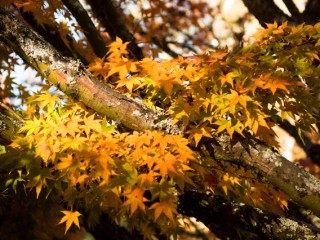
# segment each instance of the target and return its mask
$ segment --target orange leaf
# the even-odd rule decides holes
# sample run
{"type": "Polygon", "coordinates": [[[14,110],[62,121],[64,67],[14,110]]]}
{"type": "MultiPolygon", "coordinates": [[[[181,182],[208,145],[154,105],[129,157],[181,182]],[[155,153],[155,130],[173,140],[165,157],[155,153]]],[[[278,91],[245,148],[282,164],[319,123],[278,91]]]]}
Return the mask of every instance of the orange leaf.
{"type": "Polygon", "coordinates": [[[136,187],[132,192],[125,196],[128,198],[123,204],[125,206],[130,206],[130,211],[131,215],[136,211],[138,207],[143,211],[145,211],[145,206],[144,202],[148,200],[147,199],[143,197],[144,191],[143,193],[142,189],[136,187]]]}
{"type": "Polygon", "coordinates": [[[66,235],[66,233],[73,223],[80,229],[79,221],[78,217],[82,215],[77,211],[73,212],[74,211],[61,211],[61,212],[66,215],[60,220],[61,221],[57,224],[61,224],[65,222],[66,222],[66,226],[65,233],[66,235]]]}

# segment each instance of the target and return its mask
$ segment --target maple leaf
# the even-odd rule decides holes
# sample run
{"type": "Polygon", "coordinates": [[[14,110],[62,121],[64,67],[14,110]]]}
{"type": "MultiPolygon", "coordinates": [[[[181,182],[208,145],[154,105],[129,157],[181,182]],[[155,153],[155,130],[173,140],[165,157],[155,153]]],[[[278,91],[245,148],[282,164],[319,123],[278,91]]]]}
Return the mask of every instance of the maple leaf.
{"type": "Polygon", "coordinates": [[[83,118],[83,122],[85,123],[83,128],[84,132],[85,130],[86,136],[89,136],[92,129],[98,132],[101,132],[101,121],[97,119],[95,119],[95,115],[93,114],[89,116],[85,118],[83,118]]]}
{"type": "Polygon", "coordinates": [[[175,77],[164,77],[166,78],[162,78],[157,81],[157,85],[162,88],[163,88],[168,97],[171,96],[172,90],[174,85],[182,85],[182,80],[175,77]]]}
{"type": "Polygon", "coordinates": [[[267,81],[264,86],[263,88],[266,89],[270,89],[270,90],[274,96],[275,93],[278,89],[285,90],[283,91],[288,92],[288,90],[286,86],[286,84],[288,85],[285,81],[278,79],[272,79],[268,81],[267,81]]]}
{"type": "Polygon", "coordinates": [[[29,103],[35,103],[39,105],[39,107],[45,110],[47,111],[45,112],[50,112],[54,110],[57,103],[60,99],[58,94],[53,94],[53,95],[48,91],[45,92],[31,97],[30,96],[29,103]]]}
{"type": "Polygon", "coordinates": [[[56,165],[56,169],[59,170],[64,170],[70,168],[70,167],[73,163],[73,158],[71,154],[70,155],[69,153],[67,157],[63,157],[59,158],[60,162],[56,165]]]}
{"type": "Polygon", "coordinates": [[[238,73],[234,72],[231,72],[227,73],[227,74],[220,77],[219,79],[221,82],[222,87],[226,82],[229,83],[233,88],[234,84],[234,78],[238,77],[239,75],[238,73]]]}
{"type": "Polygon", "coordinates": [[[40,156],[47,165],[48,160],[51,159],[53,160],[55,157],[55,153],[49,144],[44,141],[39,141],[36,146],[35,157],[40,156]]]}
{"type": "Polygon", "coordinates": [[[173,173],[177,173],[176,170],[176,166],[177,160],[175,156],[170,153],[166,153],[162,160],[157,161],[157,163],[154,168],[154,170],[159,170],[160,172],[160,174],[163,178],[167,176],[168,172],[169,171],[173,173]]]}
{"type": "Polygon", "coordinates": [[[141,187],[146,181],[150,183],[152,183],[155,179],[155,177],[159,176],[159,174],[151,170],[152,171],[150,171],[147,173],[140,174],[138,177],[138,181],[140,184],[141,187]]]}
{"type": "Polygon", "coordinates": [[[95,58],[95,59],[90,65],[89,63],[88,70],[92,72],[95,77],[102,76],[104,78],[106,78],[107,74],[109,71],[109,63],[105,62],[105,57],[101,58],[95,58]]]}
{"type": "Polygon", "coordinates": [[[156,202],[158,203],[154,203],[150,208],[150,209],[154,209],[155,213],[155,221],[157,220],[162,213],[169,218],[170,221],[174,223],[175,222],[174,218],[174,214],[177,214],[177,211],[173,204],[169,202],[156,202]]]}
{"type": "Polygon", "coordinates": [[[114,74],[118,73],[120,79],[126,79],[128,75],[129,76],[131,72],[136,72],[137,70],[136,65],[130,60],[124,57],[121,57],[121,60],[114,63],[110,63],[110,70],[107,75],[106,77],[112,76],[114,74]]]}
{"type": "Polygon", "coordinates": [[[128,89],[131,94],[132,92],[132,90],[134,86],[139,86],[143,80],[143,78],[132,76],[127,78],[121,78],[118,82],[117,80],[117,84],[116,88],[120,88],[120,87],[124,86],[128,89]]]}
{"type": "Polygon", "coordinates": [[[231,89],[231,94],[226,95],[225,98],[229,100],[229,106],[230,112],[234,113],[235,111],[235,107],[238,103],[244,108],[248,107],[247,106],[247,102],[253,101],[253,99],[249,96],[245,94],[238,94],[238,92],[231,89]]]}
{"type": "Polygon", "coordinates": [[[35,188],[36,192],[37,199],[38,198],[39,198],[40,193],[42,189],[42,187],[47,185],[45,178],[43,178],[43,180],[41,175],[36,175],[38,176],[33,177],[28,183],[26,187],[29,188],[35,188]]]}
{"type": "Polygon", "coordinates": [[[79,150],[84,145],[87,140],[87,138],[83,137],[80,136],[80,133],[78,133],[75,137],[71,139],[72,138],[65,138],[61,140],[61,146],[63,146],[61,150],[63,151],[67,149],[79,150]]]}
{"type": "Polygon", "coordinates": [[[66,233],[73,223],[80,229],[79,220],[79,216],[81,216],[81,214],[77,211],[68,211],[64,210],[66,211],[60,211],[66,216],[62,217],[62,218],[58,224],[62,224],[62,223],[66,222],[65,235],[66,233]]]}
{"type": "Polygon", "coordinates": [[[130,144],[131,146],[131,144],[137,148],[137,149],[142,147],[143,146],[150,146],[152,138],[153,138],[149,133],[149,131],[144,132],[146,133],[140,134],[136,131],[131,135],[130,135],[126,138],[126,142],[130,144]]]}
{"type": "Polygon", "coordinates": [[[196,146],[197,146],[202,137],[207,137],[212,138],[212,137],[211,133],[213,129],[207,126],[207,124],[204,124],[199,127],[194,127],[186,133],[188,133],[190,134],[189,138],[193,138],[195,140],[196,146]]]}
{"type": "Polygon", "coordinates": [[[129,42],[127,42],[123,43],[122,39],[117,36],[115,41],[109,45],[109,49],[108,54],[111,54],[107,57],[110,58],[111,58],[119,54],[126,54],[129,52],[126,49],[129,42]]]}
{"type": "Polygon", "coordinates": [[[125,206],[130,206],[130,214],[132,215],[138,208],[138,207],[143,211],[145,212],[145,206],[144,202],[148,201],[147,199],[143,197],[144,191],[141,189],[137,187],[128,194],[126,196],[128,199],[122,204],[125,206]]]}

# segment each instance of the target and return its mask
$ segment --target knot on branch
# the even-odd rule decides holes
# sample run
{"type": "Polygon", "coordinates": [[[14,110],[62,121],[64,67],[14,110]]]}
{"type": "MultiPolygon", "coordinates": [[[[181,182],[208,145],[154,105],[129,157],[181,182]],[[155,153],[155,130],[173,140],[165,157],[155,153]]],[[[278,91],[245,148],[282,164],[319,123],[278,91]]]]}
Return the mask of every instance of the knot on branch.
{"type": "Polygon", "coordinates": [[[156,113],[156,115],[153,128],[159,130],[166,132],[168,134],[179,135],[183,135],[184,130],[183,127],[177,125],[173,123],[173,119],[172,119],[165,113],[161,111],[160,111],[156,113]]]}

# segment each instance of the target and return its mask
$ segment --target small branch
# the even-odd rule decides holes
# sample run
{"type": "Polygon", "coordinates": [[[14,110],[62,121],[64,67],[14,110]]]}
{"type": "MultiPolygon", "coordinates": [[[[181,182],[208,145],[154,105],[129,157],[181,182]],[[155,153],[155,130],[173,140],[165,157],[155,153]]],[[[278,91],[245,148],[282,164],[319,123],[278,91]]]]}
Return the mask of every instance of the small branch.
{"type": "Polygon", "coordinates": [[[106,54],[108,50],[106,46],[106,44],[102,38],[99,32],[94,25],[90,17],[87,12],[83,7],[81,3],[77,0],[61,0],[73,15],[74,16],[81,27],[92,48],[97,56],[101,58],[106,54]]]}
{"type": "Polygon", "coordinates": [[[132,58],[133,57],[139,60],[144,57],[141,48],[136,44],[134,36],[130,32],[118,13],[111,0],[87,0],[91,7],[93,12],[98,19],[101,23],[106,29],[110,35],[113,40],[116,36],[120,37],[124,42],[131,42],[128,46],[129,52],[133,54],[132,58]]]}
{"type": "Polygon", "coordinates": [[[178,54],[169,48],[169,47],[165,41],[160,41],[155,37],[151,37],[151,39],[154,43],[155,44],[161,49],[172,57],[174,58],[178,57],[178,54]]]}
{"type": "Polygon", "coordinates": [[[291,0],[283,0],[286,6],[293,17],[296,18],[301,15],[301,14],[298,9],[294,2],[291,0]]]}
{"type": "Polygon", "coordinates": [[[266,27],[266,23],[272,23],[275,21],[279,23],[281,23],[285,21],[291,22],[293,20],[288,16],[280,9],[277,6],[272,0],[264,1],[266,0],[243,0],[243,1],[245,5],[248,9],[250,13],[254,15],[258,20],[260,24],[264,27],[266,27]]]}
{"type": "Polygon", "coordinates": [[[21,123],[25,122],[24,121],[24,119],[13,110],[8,106],[0,102],[0,107],[4,108],[5,109],[9,112],[10,116],[12,116],[13,117],[21,123]]]}

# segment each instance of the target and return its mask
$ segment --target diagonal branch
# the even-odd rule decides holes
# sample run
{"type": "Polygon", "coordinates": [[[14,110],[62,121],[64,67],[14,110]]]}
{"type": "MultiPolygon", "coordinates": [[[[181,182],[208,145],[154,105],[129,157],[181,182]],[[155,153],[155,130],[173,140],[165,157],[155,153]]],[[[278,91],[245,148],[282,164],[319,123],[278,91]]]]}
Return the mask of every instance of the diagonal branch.
{"type": "Polygon", "coordinates": [[[106,86],[101,82],[93,77],[84,67],[80,62],[64,57],[49,44],[39,35],[35,32],[27,27],[20,21],[7,11],[0,5],[0,39],[14,50],[23,60],[37,71],[46,79],[68,95],[84,103],[88,106],[100,113],[105,115],[130,128],[135,129],[143,129],[150,128],[153,122],[155,113],[137,102],[117,92],[106,86]]]}
{"type": "MultiPolygon", "coordinates": [[[[45,78],[68,95],[75,99],[82,102],[99,113],[103,114],[132,129],[138,130],[151,129],[155,129],[162,125],[172,130],[175,127],[170,120],[161,121],[161,113],[157,113],[143,105],[109,88],[91,75],[79,62],[62,56],[40,36],[32,30],[27,28],[24,24],[0,6],[0,39],[9,46],[29,64],[39,72],[45,78]]],[[[320,181],[302,169],[282,157],[272,149],[262,143],[255,140],[250,140],[239,139],[236,143],[231,146],[230,138],[223,136],[215,138],[217,143],[214,147],[215,157],[227,161],[236,161],[248,168],[253,168],[262,175],[268,181],[286,193],[297,203],[311,210],[318,216],[320,216],[320,181]]]]}
{"type": "Polygon", "coordinates": [[[127,28],[125,24],[118,13],[111,0],[87,0],[91,7],[93,12],[100,22],[106,29],[110,35],[113,40],[118,36],[125,42],[131,42],[128,46],[129,51],[132,53],[133,57],[140,60],[144,57],[141,48],[137,44],[134,37],[127,28]]]}
{"type": "Polygon", "coordinates": [[[258,20],[260,24],[264,27],[266,27],[266,23],[272,23],[275,21],[279,23],[286,21],[290,22],[292,19],[288,16],[281,10],[278,7],[273,1],[274,0],[266,0],[268,1],[262,0],[243,0],[243,2],[248,9],[250,13],[252,13],[258,20]]]}
{"type": "Polygon", "coordinates": [[[294,0],[283,0],[286,6],[291,14],[292,17],[297,18],[301,15],[297,7],[293,1],[294,0]]]}
{"type": "Polygon", "coordinates": [[[247,138],[243,140],[244,139],[232,140],[236,143],[230,144],[231,141],[229,137],[225,135],[218,138],[219,146],[214,146],[215,155],[218,160],[231,161],[236,161],[247,168],[253,168],[261,174],[263,178],[287,194],[297,203],[310,209],[318,216],[320,216],[320,204],[317,203],[320,199],[320,180],[314,176],[305,171],[305,169],[301,166],[296,165],[283,157],[273,149],[263,143],[256,140],[247,138]]]}
{"type": "Polygon", "coordinates": [[[179,197],[179,205],[178,207],[181,213],[187,216],[193,217],[202,222],[221,239],[239,239],[239,233],[244,233],[247,239],[290,239],[294,236],[295,239],[317,239],[320,230],[308,224],[291,219],[287,217],[280,216],[245,204],[230,201],[220,196],[203,194],[192,191],[188,191],[179,197]]]}
{"type": "Polygon", "coordinates": [[[76,19],[79,24],[83,30],[85,35],[89,42],[96,55],[101,58],[106,54],[108,50],[106,46],[106,44],[100,35],[99,31],[97,30],[87,12],[83,7],[81,3],[77,0],[62,0],[62,1],[76,19]]]}

